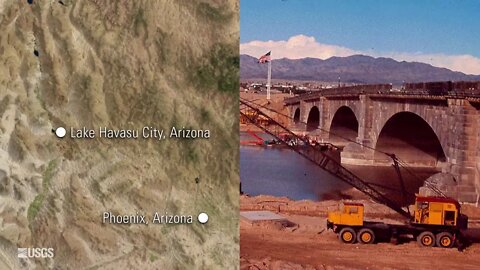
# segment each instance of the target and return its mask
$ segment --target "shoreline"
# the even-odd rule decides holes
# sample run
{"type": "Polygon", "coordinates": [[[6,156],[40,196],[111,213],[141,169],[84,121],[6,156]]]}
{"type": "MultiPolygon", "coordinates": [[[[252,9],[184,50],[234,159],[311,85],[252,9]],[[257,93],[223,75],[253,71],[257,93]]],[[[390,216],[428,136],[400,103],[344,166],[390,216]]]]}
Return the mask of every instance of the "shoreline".
{"type": "Polygon", "coordinates": [[[287,197],[279,197],[268,195],[249,196],[244,194],[240,196],[240,211],[271,211],[279,214],[308,216],[313,217],[326,217],[328,212],[337,210],[339,206],[342,202],[350,202],[363,203],[365,206],[365,213],[366,217],[377,218],[402,219],[397,213],[385,206],[374,202],[370,200],[364,195],[352,188],[338,196],[319,201],[307,200],[293,200],[287,197]],[[342,195],[348,196],[350,197],[342,197],[342,195]]]}

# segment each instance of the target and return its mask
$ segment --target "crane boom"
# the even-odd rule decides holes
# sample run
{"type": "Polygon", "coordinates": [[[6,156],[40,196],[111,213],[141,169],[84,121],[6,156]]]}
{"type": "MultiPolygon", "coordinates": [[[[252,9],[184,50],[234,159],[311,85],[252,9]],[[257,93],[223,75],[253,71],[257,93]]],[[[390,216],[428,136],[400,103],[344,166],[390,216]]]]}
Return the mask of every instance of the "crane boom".
{"type": "Polygon", "coordinates": [[[246,119],[287,146],[291,149],[329,173],[345,182],[368,196],[375,201],[384,205],[390,208],[409,220],[411,219],[411,215],[399,205],[378,191],[369,184],[343,166],[333,158],[316,147],[312,145],[305,139],[297,135],[262,111],[258,105],[240,97],[240,114],[246,119]],[[303,146],[290,145],[281,134],[287,134],[297,140],[303,142],[303,146]],[[269,120],[267,125],[264,121],[256,121],[259,116],[265,117],[269,120]]]}

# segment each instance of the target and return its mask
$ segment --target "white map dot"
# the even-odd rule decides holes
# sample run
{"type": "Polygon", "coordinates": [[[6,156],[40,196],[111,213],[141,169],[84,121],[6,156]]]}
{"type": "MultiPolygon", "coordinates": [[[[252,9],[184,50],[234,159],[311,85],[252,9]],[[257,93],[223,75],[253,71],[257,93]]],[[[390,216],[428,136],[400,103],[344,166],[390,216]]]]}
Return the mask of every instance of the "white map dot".
{"type": "Polygon", "coordinates": [[[56,129],[55,132],[56,136],[60,138],[62,138],[66,135],[66,131],[65,128],[61,127],[60,127],[56,129]]]}
{"type": "Polygon", "coordinates": [[[208,220],[209,218],[207,214],[202,212],[202,214],[201,212],[198,216],[198,221],[203,224],[205,224],[208,220]]]}

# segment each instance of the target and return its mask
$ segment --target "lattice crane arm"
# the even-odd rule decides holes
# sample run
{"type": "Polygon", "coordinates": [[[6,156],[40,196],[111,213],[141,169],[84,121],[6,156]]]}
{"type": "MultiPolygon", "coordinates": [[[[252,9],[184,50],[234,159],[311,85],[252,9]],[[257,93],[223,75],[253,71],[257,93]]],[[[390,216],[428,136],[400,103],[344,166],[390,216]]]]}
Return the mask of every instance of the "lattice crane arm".
{"type": "Polygon", "coordinates": [[[390,199],[374,188],[369,184],[344,167],[334,159],[317,148],[309,144],[307,140],[297,135],[262,111],[253,103],[244,99],[240,99],[240,114],[252,123],[305,158],[318,166],[332,175],[338,178],[370,197],[375,201],[388,207],[395,211],[407,219],[411,219],[411,215],[395,202],[390,199]],[[295,139],[304,143],[304,146],[298,147],[300,146],[290,145],[281,134],[287,134],[295,139]],[[268,124],[264,124],[266,121],[258,121],[258,115],[268,119],[268,124]]]}

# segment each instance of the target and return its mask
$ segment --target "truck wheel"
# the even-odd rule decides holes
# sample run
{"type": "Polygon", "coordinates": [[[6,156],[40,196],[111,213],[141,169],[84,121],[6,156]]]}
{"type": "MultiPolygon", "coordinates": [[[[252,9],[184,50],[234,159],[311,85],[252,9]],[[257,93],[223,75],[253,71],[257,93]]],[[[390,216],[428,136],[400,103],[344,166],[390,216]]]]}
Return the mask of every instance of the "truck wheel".
{"type": "Polygon", "coordinates": [[[451,233],[447,232],[442,232],[436,235],[436,243],[438,247],[446,248],[450,248],[452,247],[454,243],[453,236],[451,233]]]}
{"type": "Polygon", "coordinates": [[[425,231],[419,234],[417,238],[417,241],[420,246],[429,247],[433,247],[435,244],[435,237],[433,233],[429,231],[425,231]]]}
{"type": "Polygon", "coordinates": [[[361,229],[357,235],[357,241],[362,244],[370,244],[374,242],[375,240],[375,236],[374,232],[370,229],[366,228],[362,229],[361,229]]]}
{"type": "Polygon", "coordinates": [[[354,243],[356,240],[356,235],[355,231],[351,228],[350,227],[346,227],[341,230],[339,234],[339,239],[344,243],[354,243]]]}

